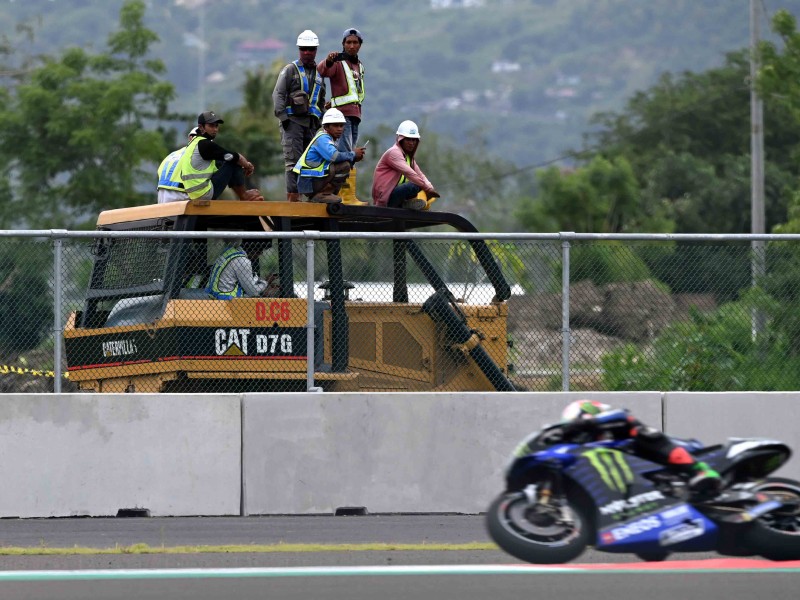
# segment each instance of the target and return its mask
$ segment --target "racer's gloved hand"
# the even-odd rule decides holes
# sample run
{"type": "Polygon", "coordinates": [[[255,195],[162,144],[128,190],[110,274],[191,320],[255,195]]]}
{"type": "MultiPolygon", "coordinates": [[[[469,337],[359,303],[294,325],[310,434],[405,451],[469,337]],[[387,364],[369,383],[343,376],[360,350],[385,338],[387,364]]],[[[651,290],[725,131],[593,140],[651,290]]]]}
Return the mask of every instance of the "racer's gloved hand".
{"type": "Polygon", "coordinates": [[[557,427],[544,432],[543,432],[539,438],[540,443],[548,445],[552,445],[562,443],[564,440],[564,433],[562,427],[557,427]]]}
{"type": "Polygon", "coordinates": [[[564,439],[577,443],[585,443],[593,440],[592,434],[595,430],[597,425],[593,419],[577,419],[566,423],[562,426],[564,439]]]}

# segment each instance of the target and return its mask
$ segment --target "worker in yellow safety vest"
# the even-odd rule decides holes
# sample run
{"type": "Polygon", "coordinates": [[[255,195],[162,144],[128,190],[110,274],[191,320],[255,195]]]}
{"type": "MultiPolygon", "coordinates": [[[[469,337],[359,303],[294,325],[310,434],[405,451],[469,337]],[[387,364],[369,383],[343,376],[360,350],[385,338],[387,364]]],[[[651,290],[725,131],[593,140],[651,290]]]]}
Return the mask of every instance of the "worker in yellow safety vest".
{"type": "Polygon", "coordinates": [[[298,161],[293,170],[298,176],[298,191],[306,195],[311,202],[334,203],[341,203],[342,199],[338,194],[354,163],[364,159],[364,148],[357,148],[352,151],[342,151],[336,146],[336,142],[340,137],[345,126],[345,117],[338,109],[332,108],[326,111],[322,119],[322,128],[315,136],[298,161]]]}
{"type": "Polygon", "coordinates": [[[189,133],[186,145],[172,152],[163,159],[158,168],[157,199],[158,203],[166,203],[176,201],[189,200],[188,196],[185,192],[183,184],[177,166],[188,145],[196,136],[199,128],[195,127],[189,133]]]}
{"type": "Polygon", "coordinates": [[[218,199],[226,187],[230,187],[235,193],[239,200],[263,201],[263,197],[258,189],[246,189],[246,178],[253,174],[255,167],[244,155],[224,149],[214,141],[220,126],[224,121],[212,111],[205,111],[198,116],[198,134],[188,145],[177,166],[186,194],[191,200],[204,199],[218,199]]]}
{"type": "MultiPolygon", "coordinates": [[[[317,67],[319,74],[330,79],[331,98],[326,107],[338,108],[345,116],[346,122],[342,135],[339,139],[337,145],[340,151],[345,152],[353,151],[357,144],[359,128],[362,117],[362,106],[365,96],[365,68],[358,55],[363,43],[363,35],[358,29],[348,28],[343,32],[342,43],[342,52],[332,52],[327,55],[326,60],[320,62],[317,67]]],[[[352,169],[342,188],[342,196],[345,204],[362,205],[368,204],[356,198],[356,169],[352,169]]]]}

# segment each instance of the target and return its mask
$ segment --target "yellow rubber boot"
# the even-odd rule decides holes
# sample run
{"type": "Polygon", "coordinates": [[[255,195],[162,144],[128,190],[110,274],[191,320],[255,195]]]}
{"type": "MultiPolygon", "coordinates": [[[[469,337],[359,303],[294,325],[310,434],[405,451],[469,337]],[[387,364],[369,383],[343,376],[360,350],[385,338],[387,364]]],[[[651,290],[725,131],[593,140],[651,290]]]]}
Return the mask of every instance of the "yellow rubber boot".
{"type": "Polygon", "coordinates": [[[344,204],[349,205],[364,206],[369,203],[359,200],[356,196],[356,168],[351,168],[347,179],[340,189],[339,196],[341,196],[344,204]]]}
{"type": "Polygon", "coordinates": [[[427,193],[422,189],[415,198],[422,200],[427,204],[420,210],[430,210],[431,205],[436,199],[436,197],[429,197],[427,193]]]}

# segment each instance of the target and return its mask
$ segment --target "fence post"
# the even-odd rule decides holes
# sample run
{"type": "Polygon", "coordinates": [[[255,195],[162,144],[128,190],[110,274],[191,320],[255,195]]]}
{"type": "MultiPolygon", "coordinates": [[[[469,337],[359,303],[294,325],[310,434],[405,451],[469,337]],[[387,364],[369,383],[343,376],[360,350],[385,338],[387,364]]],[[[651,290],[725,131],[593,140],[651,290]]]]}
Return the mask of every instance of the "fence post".
{"type": "MultiPolygon", "coordinates": [[[[62,258],[63,240],[58,237],[53,237],[54,249],[54,321],[53,325],[54,345],[54,393],[61,393],[62,389],[62,351],[63,335],[61,317],[63,298],[62,258]]],[[[52,232],[57,235],[57,231],[52,232]]]]}
{"type": "Polygon", "coordinates": [[[306,351],[307,357],[307,392],[321,392],[323,388],[315,386],[314,376],[315,368],[315,318],[314,273],[314,258],[315,244],[313,239],[306,239],[306,267],[307,301],[306,351]]]}
{"type": "Polygon", "coordinates": [[[570,337],[570,312],[569,305],[570,283],[570,241],[562,241],[562,327],[561,331],[562,335],[562,391],[569,391],[570,387],[569,357],[571,340],[570,337]]]}

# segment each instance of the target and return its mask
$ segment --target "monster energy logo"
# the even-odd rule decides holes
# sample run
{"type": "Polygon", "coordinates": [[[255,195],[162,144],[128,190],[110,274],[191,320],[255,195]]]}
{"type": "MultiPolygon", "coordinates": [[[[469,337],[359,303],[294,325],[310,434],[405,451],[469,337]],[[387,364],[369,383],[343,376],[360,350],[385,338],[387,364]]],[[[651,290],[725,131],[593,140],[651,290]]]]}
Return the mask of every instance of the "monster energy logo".
{"type": "Polygon", "coordinates": [[[629,485],[633,482],[634,476],[622,453],[618,451],[602,448],[598,448],[582,453],[582,456],[586,457],[598,473],[603,481],[610,489],[621,493],[625,493],[629,485]]]}

